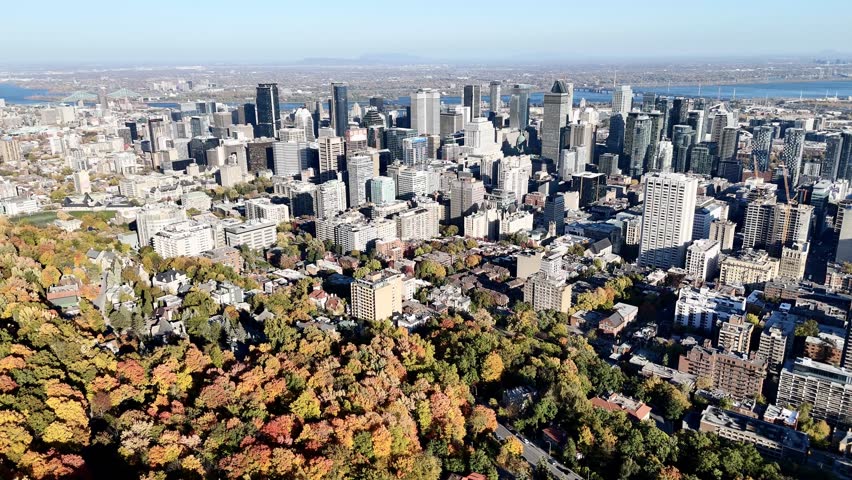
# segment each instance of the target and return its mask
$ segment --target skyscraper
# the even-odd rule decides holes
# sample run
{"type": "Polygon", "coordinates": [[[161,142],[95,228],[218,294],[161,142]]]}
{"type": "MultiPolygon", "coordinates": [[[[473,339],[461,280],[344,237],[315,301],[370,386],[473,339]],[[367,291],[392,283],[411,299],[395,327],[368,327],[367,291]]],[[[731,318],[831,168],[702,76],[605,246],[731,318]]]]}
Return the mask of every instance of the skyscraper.
{"type": "Polygon", "coordinates": [[[749,203],[746,209],[743,230],[743,248],[757,248],[766,250],[774,256],[780,256],[783,247],[792,247],[793,245],[807,242],[814,209],[812,205],[779,203],[773,198],[757,199],[749,203]]]}
{"type": "Polygon", "coordinates": [[[563,137],[566,125],[571,122],[571,115],[573,99],[573,84],[568,84],[558,79],[553,85],[550,91],[544,94],[544,119],[541,128],[541,141],[542,145],[541,156],[546,159],[555,160],[559,159],[559,152],[564,144],[563,137]]]}
{"type": "Polygon", "coordinates": [[[511,89],[510,106],[510,127],[521,131],[525,130],[529,122],[529,104],[531,87],[528,85],[517,84],[511,89]]]}
{"type": "Polygon", "coordinates": [[[640,265],[660,268],[665,270],[674,266],[680,267],[684,265],[686,249],[692,238],[693,224],[698,184],[698,180],[682,174],[670,173],[656,173],[645,176],[645,199],[641,230],[640,252],[638,261],[640,265]]]}
{"type": "Polygon", "coordinates": [[[694,145],[689,154],[689,171],[697,174],[706,175],[712,174],[713,162],[709,147],[705,144],[694,145]]]}
{"type": "Polygon", "coordinates": [[[367,194],[367,185],[370,179],[374,177],[373,162],[372,157],[367,155],[357,155],[350,157],[347,161],[349,203],[350,207],[355,208],[364,204],[368,201],[367,194]]]}
{"type": "Polygon", "coordinates": [[[440,92],[432,89],[419,89],[411,98],[411,127],[420,135],[426,135],[431,134],[440,135],[440,92]]]}
{"type": "Polygon", "coordinates": [[[641,110],[646,113],[653,111],[656,107],[656,103],[657,99],[656,93],[652,92],[645,92],[642,96],[642,105],[641,110]]]}
{"type": "Polygon", "coordinates": [[[281,141],[273,143],[273,162],[275,175],[289,177],[299,175],[301,171],[309,167],[308,147],[306,141],[293,141],[285,142],[281,141]]]}
{"type": "Polygon", "coordinates": [[[471,117],[476,118],[481,116],[481,105],[482,101],[481,96],[481,85],[477,84],[472,85],[465,85],[463,89],[463,106],[471,108],[471,117]]]}
{"type": "Polygon", "coordinates": [[[804,145],[805,130],[800,128],[788,128],[785,133],[784,145],[782,155],[782,161],[786,167],[789,180],[789,185],[791,189],[798,185],[799,178],[801,171],[801,167],[804,145]]]}
{"type": "Polygon", "coordinates": [[[470,214],[478,210],[484,200],[485,192],[484,184],[471,176],[464,176],[451,182],[451,192],[450,201],[451,219],[459,218],[470,214]]]}
{"type": "Polygon", "coordinates": [[[606,147],[608,152],[618,155],[622,155],[624,148],[625,126],[624,115],[620,114],[614,114],[610,117],[609,126],[609,134],[606,140],[606,147]]]}
{"type": "Polygon", "coordinates": [[[759,172],[765,172],[769,167],[770,152],[771,152],[774,135],[774,127],[770,125],[765,125],[754,128],[752,143],[752,155],[754,160],[757,164],[757,168],[759,172]]]}
{"type": "Polygon", "coordinates": [[[342,138],[348,128],[349,120],[348,88],[344,83],[331,83],[332,91],[332,96],[330,102],[331,127],[335,129],[335,135],[342,138]]]}
{"type": "Polygon", "coordinates": [[[403,140],[406,138],[415,137],[417,134],[416,130],[407,128],[389,128],[385,133],[385,142],[386,148],[390,151],[392,159],[401,161],[403,158],[403,140]]]}
{"type": "Polygon", "coordinates": [[[346,188],[345,183],[337,179],[332,179],[323,183],[318,187],[317,194],[317,216],[320,218],[329,218],[333,217],[342,211],[346,210],[346,188]]]}
{"type": "Polygon", "coordinates": [[[565,216],[565,199],[563,195],[557,193],[548,197],[545,201],[545,205],[543,213],[545,224],[548,228],[551,222],[555,224],[555,229],[556,235],[560,236],[564,234],[565,216]]]}
{"type": "Polygon", "coordinates": [[[676,125],[687,125],[687,113],[690,107],[689,104],[689,99],[678,97],[673,99],[668,122],[667,136],[673,139],[673,130],[676,125]]]}
{"type": "Polygon", "coordinates": [[[490,102],[490,109],[492,113],[496,115],[500,111],[501,105],[501,82],[496,81],[492,81],[489,86],[490,86],[489,98],[490,102]]]}
{"type": "Polygon", "coordinates": [[[737,154],[739,139],[739,128],[734,126],[730,127],[724,127],[720,133],[718,143],[717,145],[718,157],[720,161],[735,161],[737,158],[737,154]]]}
{"type": "Polygon", "coordinates": [[[619,86],[614,88],[612,94],[612,114],[621,113],[625,114],[629,113],[632,109],[633,92],[631,86],[619,86]]]}
{"type": "Polygon", "coordinates": [[[417,137],[405,138],[402,145],[403,155],[402,161],[404,165],[416,167],[425,164],[429,157],[428,152],[428,137],[419,136],[417,137]]]}
{"type": "Polygon", "coordinates": [[[842,139],[836,175],[837,179],[846,179],[852,181],[852,131],[843,131],[841,134],[842,139]]]}
{"type": "Polygon", "coordinates": [[[380,113],[384,113],[384,98],[380,96],[376,96],[369,99],[369,105],[374,108],[380,113]]]}
{"type": "Polygon", "coordinates": [[[267,84],[258,84],[256,91],[256,113],[257,117],[256,136],[263,136],[273,138],[281,127],[281,123],[279,97],[278,87],[277,83],[269,83],[267,84]]]}
{"type": "Polygon", "coordinates": [[[840,156],[842,148],[843,138],[839,133],[834,133],[832,134],[826,135],[825,140],[826,148],[821,167],[821,172],[823,176],[831,179],[836,180],[838,176],[838,171],[840,156]]]}
{"type": "Polygon", "coordinates": [[[673,156],[672,167],[675,172],[686,172],[689,168],[689,155],[695,141],[695,133],[691,126],[687,125],[676,125],[673,130],[672,142],[673,156]]]}
{"type": "Polygon", "coordinates": [[[393,201],[396,197],[396,185],[394,179],[390,177],[380,176],[372,178],[369,182],[370,188],[370,201],[377,204],[387,203],[393,201]]]}
{"type": "Polygon", "coordinates": [[[331,137],[323,137],[318,139],[319,153],[319,174],[321,179],[326,180],[334,178],[341,167],[345,154],[345,148],[344,139],[337,136],[331,137]]]}
{"type": "Polygon", "coordinates": [[[652,154],[650,147],[652,135],[652,122],[648,115],[637,112],[631,112],[627,117],[625,132],[624,150],[623,152],[627,162],[629,162],[629,174],[633,177],[639,177],[644,173],[652,154]]]}

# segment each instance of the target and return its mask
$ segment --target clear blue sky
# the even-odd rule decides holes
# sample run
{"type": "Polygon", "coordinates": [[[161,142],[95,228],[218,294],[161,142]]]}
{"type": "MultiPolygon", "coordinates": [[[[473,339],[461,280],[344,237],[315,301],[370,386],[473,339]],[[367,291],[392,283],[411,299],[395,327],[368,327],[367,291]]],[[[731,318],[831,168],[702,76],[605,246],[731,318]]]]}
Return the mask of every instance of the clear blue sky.
{"type": "Polygon", "coordinates": [[[521,1],[435,0],[417,1],[395,0],[140,0],[53,0],[28,2],[16,0],[1,6],[0,63],[86,62],[139,63],[284,62],[310,57],[357,57],[364,54],[402,53],[438,60],[516,60],[591,61],[613,59],[693,56],[712,57],[776,55],[815,55],[822,52],[852,52],[852,0],[698,0],[615,0],[607,1],[535,0],[521,1]]]}

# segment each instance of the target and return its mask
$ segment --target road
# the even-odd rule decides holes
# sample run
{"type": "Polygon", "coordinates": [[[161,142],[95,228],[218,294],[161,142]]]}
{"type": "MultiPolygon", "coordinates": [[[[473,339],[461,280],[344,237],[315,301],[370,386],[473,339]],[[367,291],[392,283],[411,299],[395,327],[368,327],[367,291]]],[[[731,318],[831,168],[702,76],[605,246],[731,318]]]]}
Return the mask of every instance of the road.
{"type": "Polygon", "coordinates": [[[555,460],[546,452],[521,435],[515,435],[504,426],[499,423],[496,432],[499,439],[504,440],[512,436],[518,438],[523,445],[523,451],[522,455],[527,462],[535,469],[543,459],[548,470],[555,478],[563,480],[583,480],[583,478],[555,460]]]}

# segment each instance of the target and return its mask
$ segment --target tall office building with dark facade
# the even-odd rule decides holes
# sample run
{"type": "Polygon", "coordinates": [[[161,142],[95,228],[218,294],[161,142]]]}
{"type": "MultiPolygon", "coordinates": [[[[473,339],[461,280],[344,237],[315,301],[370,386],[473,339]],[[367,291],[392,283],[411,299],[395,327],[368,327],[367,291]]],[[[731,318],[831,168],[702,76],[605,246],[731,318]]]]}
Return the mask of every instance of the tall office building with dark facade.
{"type": "Polygon", "coordinates": [[[274,138],[277,132],[281,127],[281,122],[279,98],[278,87],[277,83],[270,83],[257,85],[256,106],[256,116],[257,120],[256,131],[256,136],[274,138]]]}
{"type": "Polygon", "coordinates": [[[330,101],[330,110],[331,124],[335,131],[335,135],[343,137],[348,127],[348,115],[349,111],[348,96],[348,90],[346,85],[342,83],[332,83],[332,97],[330,101]]]}
{"type": "Polygon", "coordinates": [[[553,85],[550,91],[544,94],[544,104],[543,111],[544,121],[541,127],[541,140],[542,146],[541,157],[558,161],[560,152],[565,142],[563,140],[566,125],[571,122],[571,114],[573,99],[573,85],[557,79],[553,85]]]}
{"type": "Polygon", "coordinates": [[[481,85],[465,85],[463,91],[463,106],[471,108],[471,117],[476,118],[481,116],[481,105],[482,101],[481,92],[481,85]]]}

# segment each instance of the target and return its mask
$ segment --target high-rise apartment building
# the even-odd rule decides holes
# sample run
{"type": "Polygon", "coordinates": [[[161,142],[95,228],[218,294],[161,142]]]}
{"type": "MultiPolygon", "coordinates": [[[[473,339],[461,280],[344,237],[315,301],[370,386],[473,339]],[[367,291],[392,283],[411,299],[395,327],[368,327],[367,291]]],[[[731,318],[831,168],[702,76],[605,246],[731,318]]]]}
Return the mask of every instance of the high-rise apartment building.
{"type": "Polygon", "coordinates": [[[731,353],[727,353],[707,346],[696,346],[684,355],[680,356],[678,368],[679,371],[710,380],[713,388],[725,392],[735,400],[741,400],[758,397],[761,393],[764,381],[767,373],[765,362],[758,360],[749,360],[748,358],[731,353]]]}
{"type": "Polygon", "coordinates": [[[396,185],[393,178],[384,176],[381,176],[370,179],[369,183],[370,189],[370,201],[375,204],[380,204],[392,202],[396,199],[396,185]]]}
{"type": "Polygon", "coordinates": [[[765,198],[763,199],[756,199],[749,203],[746,209],[743,231],[743,248],[754,248],[765,249],[775,256],[780,256],[782,247],[791,247],[795,244],[807,243],[814,209],[813,205],[779,203],[773,198],[765,198]]]}
{"type": "Polygon", "coordinates": [[[785,131],[784,144],[781,160],[786,167],[789,184],[791,190],[798,186],[800,176],[802,167],[802,160],[804,148],[805,130],[800,128],[789,128],[785,131]]]}
{"type": "Polygon", "coordinates": [[[839,426],[847,428],[852,427],[852,370],[814,361],[808,358],[798,358],[791,362],[788,362],[781,371],[776,404],[781,405],[790,405],[795,408],[799,408],[802,404],[807,403],[812,406],[810,415],[814,418],[824,420],[830,425],[839,426]]]}
{"type": "Polygon", "coordinates": [[[356,279],[351,285],[351,294],[352,316],[360,320],[374,321],[392,318],[393,314],[402,312],[402,305],[403,275],[398,271],[386,269],[374,272],[360,279],[356,279]]]}
{"type": "Polygon", "coordinates": [[[274,245],[277,239],[277,224],[273,222],[255,220],[225,228],[225,239],[227,246],[236,248],[243,245],[252,250],[263,250],[274,245]]]}
{"type": "Polygon", "coordinates": [[[532,305],[534,310],[538,311],[547,310],[552,310],[560,312],[567,312],[571,305],[571,298],[572,286],[566,282],[565,278],[561,276],[551,276],[544,272],[537,272],[529,277],[524,285],[524,301],[532,305]]]}
{"type": "Polygon", "coordinates": [[[698,183],[697,179],[682,174],[662,173],[656,173],[645,176],[645,198],[639,258],[639,265],[666,269],[684,264],[687,245],[691,241],[698,183]]]}
{"type": "Polygon", "coordinates": [[[328,137],[322,137],[318,139],[319,165],[319,175],[322,180],[333,179],[343,166],[345,161],[345,143],[343,138],[338,136],[332,136],[328,137]]]}
{"type": "Polygon", "coordinates": [[[762,125],[754,128],[752,142],[752,155],[754,162],[756,162],[758,171],[763,172],[767,171],[769,167],[770,156],[775,133],[775,129],[770,125],[762,125]]]}
{"type": "Polygon", "coordinates": [[[485,195],[485,188],[483,182],[470,176],[463,176],[452,182],[451,186],[450,205],[450,217],[454,219],[462,217],[474,212],[482,205],[485,195]]]}
{"type": "Polygon", "coordinates": [[[687,249],[685,267],[687,273],[694,275],[698,278],[705,281],[712,281],[716,276],[718,269],[718,263],[720,251],[720,245],[717,241],[706,239],[700,239],[693,242],[687,249]]]}
{"type": "Polygon", "coordinates": [[[748,354],[751,340],[751,336],[755,326],[746,320],[744,315],[731,315],[727,321],[721,323],[719,330],[717,344],[720,349],[724,351],[739,354],[748,354]]]}
{"type": "Polygon", "coordinates": [[[163,258],[171,258],[179,256],[199,256],[202,252],[215,249],[214,233],[211,225],[189,221],[182,221],[167,226],[152,236],[152,244],[155,251],[163,258]]]}
{"type": "Polygon", "coordinates": [[[317,210],[316,215],[320,218],[330,218],[347,209],[346,188],[345,183],[337,179],[333,179],[320,184],[316,192],[317,210]]]}
{"type": "Polygon", "coordinates": [[[638,112],[627,113],[625,131],[623,155],[629,164],[629,174],[633,177],[640,177],[645,171],[650,159],[654,157],[651,150],[653,126],[649,116],[638,112]]]}
{"type": "Polygon", "coordinates": [[[277,224],[284,222],[289,222],[290,218],[289,206],[282,204],[275,204],[268,198],[257,198],[245,200],[246,219],[250,221],[256,221],[271,222],[277,224]]]}
{"type": "Polygon", "coordinates": [[[146,206],[137,212],[136,217],[136,224],[139,247],[149,246],[151,243],[151,238],[158,232],[163,230],[166,226],[186,220],[186,215],[184,210],[173,207],[164,207],[146,206]]]}
{"type": "Polygon", "coordinates": [[[89,174],[87,170],[81,170],[73,173],[73,180],[75,191],[79,194],[88,194],[92,192],[91,184],[89,174]]]}

